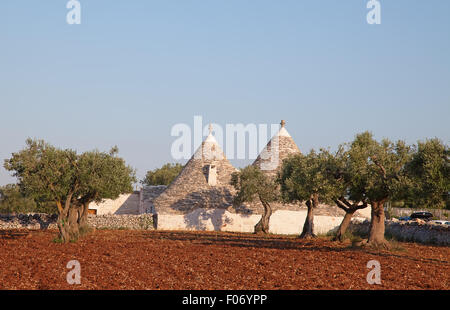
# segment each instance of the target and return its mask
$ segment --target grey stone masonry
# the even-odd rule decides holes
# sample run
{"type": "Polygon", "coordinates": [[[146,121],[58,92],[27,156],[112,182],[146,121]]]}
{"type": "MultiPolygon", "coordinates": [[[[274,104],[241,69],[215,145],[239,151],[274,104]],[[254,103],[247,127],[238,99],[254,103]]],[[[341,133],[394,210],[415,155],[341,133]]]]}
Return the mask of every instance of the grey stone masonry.
{"type": "MultiPolygon", "coordinates": [[[[385,235],[400,241],[414,242],[428,244],[450,246],[450,225],[445,225],[437,224],[420,220],[408,221],[399,221],[395,219],[385,221],[385,235]]],[[[365,221],[362,223],[352,222],[348,229],[352,232],[368,235],[370,228],[370,221],[365,221]]]]}
{"type": "MultiPolygon", "coordinates": [[[[270,140],[257,158],[253,163],[253,165],[259,167],[265,174],[274,179],[275,179],[282,166],[283,160],[292,155],[300,153],[299,149],[295,142],[285,128],[285,122],[281,120],[281,128],[277,134],[270,140]]],[[[299,210],[306,209],[306,205],[294,204],[271,203],[272,211],[281,210],[290,210],[294,211],[299,210]]],[[[252,213],[262,214],[264,208],[259,201],[255,201],[252,203],[248,203],[243,206],[252,213]]],[[[324,208],[321,208],[316,212],[323,213],[324,208]]],[[[329,210],[332,211],[336,211],[333,213],[337,213],[337,210],[329,210]]]]}
{"type": "Polygon", "coordinates": [[[292,138],[283,126],[278,133],[271,139],[261,153],[254,162],[253,165],[258,167],[268,175],[274,178],[277,176],[277,173],[281,168],[283,160],[296,153],[301,153],[298,147],[292,138]]]}
{"type": "MultiPolygon", "coordinates": [[[[314,215],[321,216],[341,217],[345,216],[345,213],[346,212],[334,205],[319,204],[319,206],[314,209],[314,215]]],[[[278,202],[274,202],[270,204],[273,212],[280,210],[298,211],[305,210],[306,212],[307,208],[304,203],[293,203],[285,204],[278,202]]],[[[250,214],[263,214],[263,206],[259,201],[255,201],[250,204],[247,203],[240,207],[240,212],[250,214]]],[[[366,218],[368,217],[361,212],[356,210],[354,217],[359,217],[366,218]]]]}
{"type": "Polygon", "coordinates": [[[215,139],[210,135],[202,144],[177,177],[160,196],[154,200],[155,212],[158,214],[185,214],[199,208],[214,209],[214,208],[225,209],[229,208],[232,204],[235,191],[230,184],[232,172],[237,171],[226,158],[215,139]],[[208,175],[212,164],[215,171],[215,185],[208,184],[208,175]]]}
{"type": "Polygon", "coordinates": [[[160,194],[166,190],[167,186],[163,185],[157,185],[155,186],[145,186],[141,189],[140,196],[140,213],[154,213],[155,211],[154,205],[154,201],[160,194]]]}
{"type": "MultiPolygon", "coordinates": [[[[88,215],[88,225],[97,229],[124,229],[147,230],[154,230],[154,216],[151,214],[143,214],[141,215],[88,215]]],[[[0,215],[0,230],[21,229],[43,230],[48,229],[57,229],[57,215],[37,214],[19,214],[17,215],[0,215]]]]}

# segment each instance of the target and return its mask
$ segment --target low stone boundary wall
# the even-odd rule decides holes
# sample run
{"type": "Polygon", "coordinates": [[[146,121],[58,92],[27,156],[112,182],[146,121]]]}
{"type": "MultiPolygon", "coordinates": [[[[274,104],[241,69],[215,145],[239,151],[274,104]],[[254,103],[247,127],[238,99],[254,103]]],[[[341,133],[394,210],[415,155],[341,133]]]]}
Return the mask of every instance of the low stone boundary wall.
{"type": "Polygon", "coordinates": [[[140,215],[110,215],[90,216],[88,219],[88,223],[93,227],[100,229],[122,229],[145,230],[154,230],[154,218],[152,214],[142,214],[140,215]]]}
{"type": "MultiPolygon", "coordinates": [[[[450,226],[431,223],[420,220],[408,221],[400,221],[393,219],[395,220],[389,220],[385,222],[385,234],[387,237],[391,237],[399,241],[413,242],[438,245],[450,246],[450,226]]],[[[361,234],[368,235],[370,227],[370,221],[365,221],[361,223],[352,222],[349,228],[350,232],[361,234]]]]}
{"type": "Polygon", "coordinates": [[[19,229],[52,229],[57,228],[56,224],[57,218],[56,214],[52,215],[44,214],[19,214],[17,215],[0,215],[0,230],[19,229]]]}
{"type": "MultiPolygon", "coordinates": [[[[111,215],[89,216],[88,221],[89,225],[98,229],[126,229],[149,230],[153,230],[154,228],[153,221],[153,214],[143,214],[141,215],[111,215]]],[[[0,230],[19,229],[57,229],[57,215],[37,214],[19,214],[17,215],[0,215],[0,230]]]]}
{"type": "Polygon", "coordinates": [[[450,220],[450,210],[446,209],[419,209],[403,208],[399,208],[394,207],[390,208],[385,208],[386,216],[393,217],[397,217],[410,216],[412,213],[417,212],[423,211],[432,213],[435,219],[448,220],[450,220]]]}

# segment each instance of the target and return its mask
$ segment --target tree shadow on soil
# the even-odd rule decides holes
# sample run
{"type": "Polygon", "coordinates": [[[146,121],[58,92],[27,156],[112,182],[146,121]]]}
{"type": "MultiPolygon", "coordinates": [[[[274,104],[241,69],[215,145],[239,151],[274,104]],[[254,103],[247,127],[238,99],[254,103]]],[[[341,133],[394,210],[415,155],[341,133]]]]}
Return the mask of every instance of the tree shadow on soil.
{"type": "Polygon", "coordinates": [[[288,249],[327,251],[348,251],[351,249],[340,246],[335,247],[329,246],[321,246],[315,245],[315,240],[303,240],[292,237],[278,238],[274,236],[269,236],[253,234],[246,235],[229,233],[202,233],[179,231],[153,231],[145,234],[145,237],[151,239],[165,239],[175,241],[189,241],[196,244],[209,245],[217,245],[238,247],[257,248],[288,249]]]}
{"type": "Polygon", "coordinates": [[[368,248],[357,247],[338,243],[335,246],[327,244],[334,244],[330,241],[322,239],[301,239],[294,237],[284,237],[282,238],[271,235],[259,235],[253,234],[244,235],[241,233],[204,233],[177,231],[154,231],[145,233],[145,237],[151,239],[163,239],[175,241],[186,241],[203,245],[227,246],[245,248],[257,248],[280,249],[285,249],[303,251],[332,252],[359,252],[377,256],[406,259],[417,262],[449,263],[449,261],[429,258],[417,258],[406,255],[395,254],[389,251],[379,251],[368,248]]]}
{"type": "Polygon", "coordinates": [[[29,231],[10,230],[0,230],[0,239],[18,239],[25,238],[30,234],[29,231]]]}

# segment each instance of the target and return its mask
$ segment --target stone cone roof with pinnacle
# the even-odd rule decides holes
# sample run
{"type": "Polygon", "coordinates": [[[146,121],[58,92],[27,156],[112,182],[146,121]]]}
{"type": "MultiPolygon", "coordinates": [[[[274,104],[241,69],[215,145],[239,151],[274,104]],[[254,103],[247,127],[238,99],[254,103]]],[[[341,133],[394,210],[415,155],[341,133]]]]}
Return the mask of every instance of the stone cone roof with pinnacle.
{"type": "Polygon", "coordinates": [[[232,206],[233,198],[235,191],[230,184],[232,172],[237,171],[226,158],[222,150],[211,132],[210,127],[210,134],[204,141],[184,167],[180,173],[161,195],[154,200],[154,204],[156,213],[177,214],[181,214],[188,213],[199,208],[219,208],[226,209],[232,206]],[[216,171],[215,185],[210,185],[208,181],[209,173],[212,166],[216,171]]]}
{"type": "Polygon", "coordinates": [[[296,153],[300,153],[300,151],[296,144],[288,132],[285,127],[285,122],[283,119],[281,122],[281,127],[277,134],[275,134],[262,151],[253,164],[261,169],[262,171],[271,176],[276,177],[277,173],[281,168],[283,160],[292,155],[296,153]]]}
{"type": "MultiPolygon", "coordinates": [[[[295,142],[285,128],[285,121],[281,121],[281,127],[277,134],[271,139],[253,164],[257,166],[265,172],[268,176],[276,177],[277,173],[281,168],[283,160],[296,153],[301,153],[295,142]],[[272,151],[277,151],[277,153],[272,153],[272,151]]],[[[315,215],[338,216],[343,216],[346,214],[342,210],[335,206],[330,206],[322,204],[314,211],[315,215]]],[[[280,210],[284,210],[297,211],[302,209],[306,211],[306,206],[303,204],[293,203],[287,204],[279,202],[273,202],[271,205],[273,212],[280,210]]],[[[263,206],[257,199],[254,202],[246,204],[245,207],[253,213],[263,213],[263,206]]]]}

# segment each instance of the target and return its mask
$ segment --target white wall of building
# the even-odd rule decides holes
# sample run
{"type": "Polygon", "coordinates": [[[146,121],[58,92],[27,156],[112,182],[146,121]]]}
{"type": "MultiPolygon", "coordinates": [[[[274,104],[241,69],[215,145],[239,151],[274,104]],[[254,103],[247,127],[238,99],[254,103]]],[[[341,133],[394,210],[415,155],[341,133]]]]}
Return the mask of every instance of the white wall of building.
{"type": "Polygon", "coordinates": [[[95,203],[91,203],[89,206],[89,209],[97,210],[97,215],[114,214],[139,214],[140,197],[139,193],[133,193],[131,194],[122,194],[116,200],[106,199],[99,204],[95,203]]]}
{"type": "MultiPolygon", "coordinates": [[[[247,215],[231,213],[223,209],[217,209],[209,210],[199,208],[188,214],[183,215],[167,214],[158,214],[157,225],[157,230],[195,230],[218,231],[241,232],[254,232],[254,227],[260,219],[262,215],[247,215]]],[[[269,232],[275,234],[293,234],[297,235],[301,233],[307,212],[306,210],[295,211],[281,210],[277,210],[272,214],[269,224],[269,232]]],[[[323,216],[314,216],[314,230],[315,234],[325,234],[336,229],[342,221],[343,217],[323,216]]],[[[364,218],[357,218],[361,220],[364,218]]]]}

